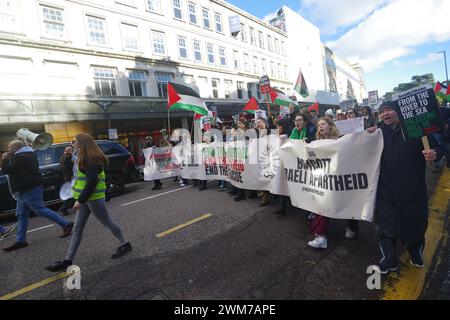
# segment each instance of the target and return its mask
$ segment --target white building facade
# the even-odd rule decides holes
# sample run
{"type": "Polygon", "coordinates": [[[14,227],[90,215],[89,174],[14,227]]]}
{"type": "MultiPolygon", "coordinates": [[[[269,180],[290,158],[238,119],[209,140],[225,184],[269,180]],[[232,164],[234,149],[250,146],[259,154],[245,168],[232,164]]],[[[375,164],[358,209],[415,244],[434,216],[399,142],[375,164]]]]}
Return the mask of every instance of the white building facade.
{"type": "Polygon", "coordinates": [[[310,95],[305,98],[294,92],[299,101],[312,103],[317,102],[321,104],[338,106],[343,101],[356,100],[359,104],[368,96],[365,88],[364,73],[361,67],[357,65],[352,65],[343,59],[335,56],[333,52],[322,44],[319,29],[290,8],[284,6],[275,13],[270,21],[270,23],[287,33],[288,37],[287,44],[287,51],[289,70],[289,80],[295,85],[300,71],[300,69],[306,82],[310,95]]]}
{"type": "MultiPolygon", "coordinates": [[[[0,0],[0,125],[44,123],[46,130],[56,134],[57,124],[103,120],[110,126],[112,120],[166,118],[165,101],[167,80],[192,85],[210,104],[223,105],[222,111],[226,113],[230,105],[235,106],[233,113],[244,105],[252,95],[264,100],[260,95],[258,83],[261,75],[267,74],[271,77],[272,85],[284,91],[292,86],[288,76],[288,62],[285,48],[287,35],[278,29],[223,1],[211,0],[112,0],[97,1],[76,0],[0,0]],[[231,34],[230,17],[238,27],[239,33],[231,34]]],[[[174,112],[173,118],[180,117],[184,119],[180,124],[187,128],[191,115],[174,112]]],[[[142,126],[152,126],[148,123],[142,126]]]]}

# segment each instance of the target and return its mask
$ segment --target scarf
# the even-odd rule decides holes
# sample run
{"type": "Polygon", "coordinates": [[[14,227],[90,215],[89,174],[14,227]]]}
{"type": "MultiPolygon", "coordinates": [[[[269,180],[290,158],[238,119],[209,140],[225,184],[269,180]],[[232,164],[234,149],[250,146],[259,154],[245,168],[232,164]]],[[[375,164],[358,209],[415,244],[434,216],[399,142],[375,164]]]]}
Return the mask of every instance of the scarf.
{"type": "Polygon", "coordinates": [[[290,139],[296,139],[301,140],[307,138],[307,131],[306,127],[300,131],[296,128],[294,128],[290,137],[290,139]]]}

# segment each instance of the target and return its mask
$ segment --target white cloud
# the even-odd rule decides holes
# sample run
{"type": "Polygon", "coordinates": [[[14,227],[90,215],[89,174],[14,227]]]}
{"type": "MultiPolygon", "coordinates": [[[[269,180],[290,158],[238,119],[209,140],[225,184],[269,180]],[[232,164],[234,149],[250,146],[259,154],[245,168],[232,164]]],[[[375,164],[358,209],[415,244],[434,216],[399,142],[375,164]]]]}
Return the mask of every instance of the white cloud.
{"type": "Polygon", "coordinates": [[[374,11],[394,0],[342,0],[338,1],[334,0],[300,0],[301,5],[300,14],[307,18],[320,27],[322,34],[329,35],[337,33],[339,28],[348,27],[365,19],[374,11]]]}
{"type": "Polygon", "coordinates": [[[450,0],[397,0],[374,12],[371,16],[337,40],[328,44],[337,54],[353,62],[359,62],[367,72],[381,67],[387,62],[394,60],[412,53],[419,46],[434,42],[442,42],[450,40],[450,20],[448,16],[450,9],[450,0]]]}
{"type": "Polygon", "coordinates": [[[437,61],[443,59],[442,54],[438,53],[431,53],[426,56],[418,59],[417,59],[410,64],[417,65],[419,65],[428,64],[432,62],[437,61]]]}

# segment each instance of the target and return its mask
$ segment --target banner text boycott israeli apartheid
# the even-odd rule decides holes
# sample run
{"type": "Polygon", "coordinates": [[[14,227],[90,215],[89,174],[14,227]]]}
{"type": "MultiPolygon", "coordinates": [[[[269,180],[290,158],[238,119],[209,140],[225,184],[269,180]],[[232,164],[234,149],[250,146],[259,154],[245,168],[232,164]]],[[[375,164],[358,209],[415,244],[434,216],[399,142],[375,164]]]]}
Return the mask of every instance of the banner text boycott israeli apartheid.
{"type": "MultiPolygon", "coordinates": [[[[379,162],[383,146],[382,134],[378,131],[372,135],[366,132],[347,135],[338,140],[320,140],[309,144],[299,140],[285,140],[282,148],[280,148],[280,138],[275,135],[260,139],[224,143],[198,144],[194,145],[191,152],[184,152],[184,159],[178,158],[179,167],[173,171],[184,178],[206,180],[224,180],[239,188],[251,190],[269,191],[274,194],[289,196],[294,206],[329,217],[344,219],[372,220],[379,172],[379,162]],[[197,165],[192,162],[193,153],[199,160],[197,165]]],[[[178,146],[174,148],[174,154],[183,153],[177,150],[178,146]]]]}

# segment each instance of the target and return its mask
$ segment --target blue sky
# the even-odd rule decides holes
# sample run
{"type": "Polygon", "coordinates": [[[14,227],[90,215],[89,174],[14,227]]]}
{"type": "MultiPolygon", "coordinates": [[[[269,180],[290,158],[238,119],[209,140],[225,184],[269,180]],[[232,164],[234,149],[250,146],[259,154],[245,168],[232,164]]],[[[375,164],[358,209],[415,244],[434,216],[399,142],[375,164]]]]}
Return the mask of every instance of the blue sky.
{"type": "Polygon", "coordinates": [[[259,18],[263,18],[279,9],[282,5],[286,5],[317,26],[321,32],[321,40],[331,47],[339,56],[361,64],[365,71],[366,85],[367,91],[378,90],[381,95],[403,82],[409,82],[412,76],[428,73],[433,73],[436,80],[442,81],[446,79],[443,55],[436,52],[445,50],[447,54],[447,63],[450,68],[450,20],[447,15],[450,10],[450,0],[314,0],[286,0],[272,1],[250,0],[227,0],[227,1],[259,18]]]}

